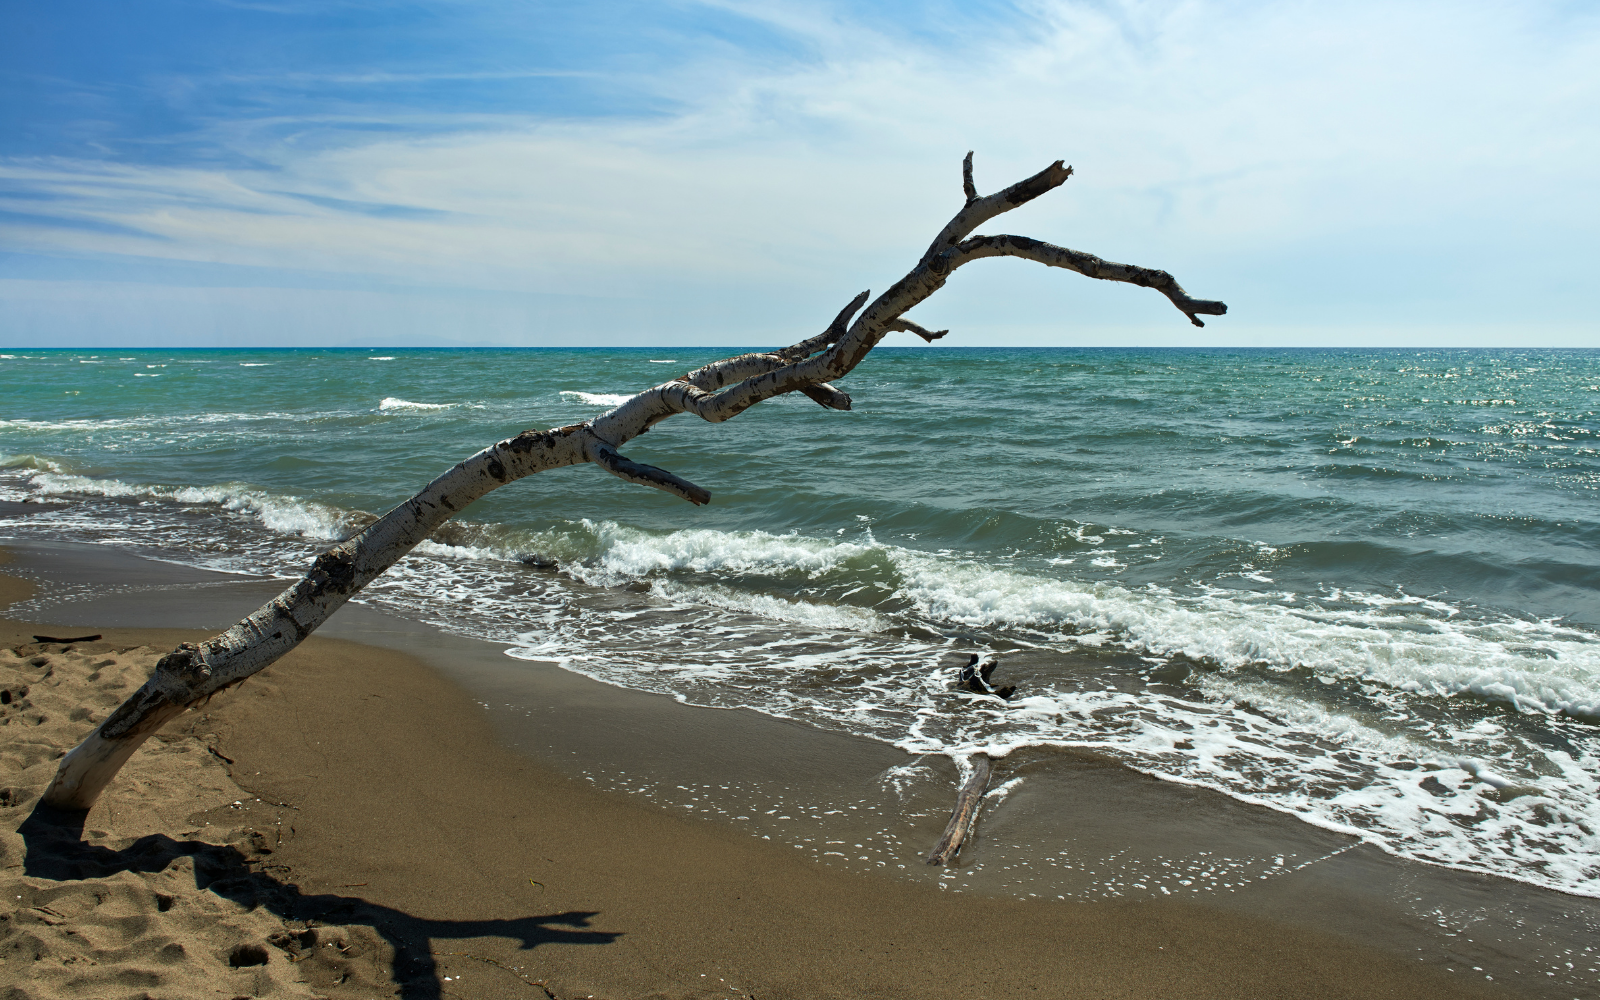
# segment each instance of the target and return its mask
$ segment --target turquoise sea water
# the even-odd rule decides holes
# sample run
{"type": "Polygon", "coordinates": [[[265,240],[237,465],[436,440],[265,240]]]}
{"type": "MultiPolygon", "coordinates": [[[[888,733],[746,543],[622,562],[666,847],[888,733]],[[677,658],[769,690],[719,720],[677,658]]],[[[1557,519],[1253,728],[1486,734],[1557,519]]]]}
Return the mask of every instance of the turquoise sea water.
{"type": "MultiPolygon", "coordinates": [[[[1600,351],[986,349],[879,349],[844,383],[856,409],[830,412],[799,396],[771,401],[722,426],[676,417],[623,450],[707,487],[715,499],[703,509],[583,467],[543,474],[497,491],[371,589],[369,601],[615,683],[710,705],[739,705],[888,741],[916,752],[961,754],[1043,744],[1092,748],[1162,778],[1199,784],[1367,838],[1398,854],[1600,897],[1600,351]],[[999,678],[1020,688],[1011,703],[955,691],[940,656],[962,650],[1001,652],[999,678]]],[[[0,355],[8,393],[0,401],[0,499],[31,501],[0,516],[0,536],[100,540],[195,565],[283,576],[468,453],[526,428],[572,423],[729,351],[728,350],[32,351],[0,355]]]]}

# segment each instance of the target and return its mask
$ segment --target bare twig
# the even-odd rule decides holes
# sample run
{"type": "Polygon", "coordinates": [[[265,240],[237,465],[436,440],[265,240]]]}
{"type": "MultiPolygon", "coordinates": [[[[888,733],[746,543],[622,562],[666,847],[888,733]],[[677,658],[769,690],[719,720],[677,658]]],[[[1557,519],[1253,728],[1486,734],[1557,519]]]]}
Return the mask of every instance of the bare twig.
{"type": "Polygon", "coordinates": [[[891,331],[909,332],[913,333],[930,343],[946,336],[949,330],[931,331],[909,320],[900,318],[890,322],[886,327],[891,331]]]}

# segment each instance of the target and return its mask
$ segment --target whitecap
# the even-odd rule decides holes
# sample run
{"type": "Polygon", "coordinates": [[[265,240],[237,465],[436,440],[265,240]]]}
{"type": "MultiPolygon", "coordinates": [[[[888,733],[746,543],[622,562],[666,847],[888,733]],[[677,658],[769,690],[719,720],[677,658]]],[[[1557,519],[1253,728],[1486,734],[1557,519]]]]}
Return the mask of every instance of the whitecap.
{"type": "Polygon", "coordinates": [[[403,411],[437,411],[451,408],[459,404],[441,404],[414,402],[394,397],[386,397],[379,404],[379,410],[386,411],[398,410],[403,411]]]}
{"type": "Polygon", "coordinates": [[[61,473],[65,471],[64,467],[54,460],[46,457],[30,454],[12,455],[0,454],[0,469],[36,470],[44,472],[61,473]]]}
{"type": "Polygon", "coordinates": [[[658,535],[614,523],[583,520],[583,527],[593,533],[599,548],[598,559],[568,568],[575,577],[603,586],[680,570],[739,574],[801,572],[816,576],[878,547],[874,545],[813,538],[796,534],[776,535],[760,531],[726,532],[713,529],[687,529],[658,535]]]}
{"type": "Polygon", "coordinates": [[[632,398],[632,394],[616,394],[590,393],[581,391],[565,390],[559,393],[562,397],[577,401],[586,405],[599,406],[617,406],[632,398]]]}
{"type": "Polygon", "coordinates": [[[332,540],[346,537],[351,529],[370,520],[370,515],[302,498],[271,493],[240,483],[177,487],[154,484],[129,483],[118,479],[102,479],[56,472],[42,472],[32,476],[30,484],[37,493],[47,496],[69,494],[110,497],[158,497],[186,504],[206,504],[253,515],[263,525],[277,532],[303,537],[332,540]]]}
{"type": "Polygon", "coordinates": [[[349,415],[349,411],[292,412],[269,411],[260,413],[218,412],[172,413],[134,417],[99,419],[35,420],[25,418],[0,419],[0,429],[13,428],[26,431],[62,431],[74,433],[115,430],[139,430],[169,428],[187,429],[197,424],[226,424],[240,422],[279,421],[307,421],[349,415]]]}

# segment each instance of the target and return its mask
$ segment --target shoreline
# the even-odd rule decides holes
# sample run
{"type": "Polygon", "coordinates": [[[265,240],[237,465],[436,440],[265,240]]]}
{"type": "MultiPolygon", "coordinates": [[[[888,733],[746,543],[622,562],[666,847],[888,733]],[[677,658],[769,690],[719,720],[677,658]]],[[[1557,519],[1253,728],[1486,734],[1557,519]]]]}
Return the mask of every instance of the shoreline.
{"type": "MultiPolygon", "coordinates": [[[[1504,981],[1484,983],[1331,933],[1187,900],[1077,901],[1002,899],[828,867],[784,845],[573,780],[572,771],[507,746],[517,732],[511,713],[488,711],[480,693],[421,658],[320,635],[259,677],[181,720],[191,738],[211,737],[238,784],[269,804],[219,813],[262,832],[289,816],[292,838],[272,844],[272,874],[256,895],[320,900],[348,934],[388,922],[394,941],[375,932],[358,942],[374,964],[397,952],[406,996],[496,995],[543,978],[540,996],[1021,996],[1040,990],[1061,996],[1506,995],[1504,981]]],[[[574,742],[609,706],[575,707],[602,688],[611,704],[649,697],[598,685],[551,667],[571,684],[565,705],[580,717],[560,738],[574,742]]],[[[135,593],[122,604],[92,595],[55,623],[146,615],[135,593]]],[[[108,628],[99,647],[138,641],[175,645],[176,632],[108,628]]],[[[838,745],[832,737],[758,716],[762,736],[789,725],[797,743],[838,745]]],[[[711,719],[705,732],[728,731],[733,712],[675,708],[711,719]]],[[[1127,788],[1128,775],[1101,774],[1109,803],[1127,788]]],[[[25,801],[5,814],[10,830],[32,806],[25,801]]],[[[32,635],[8,620],[6,645],[32,635]]],[[[131,835],[110,823],[105,842],[131,835]]],[[[1029,778],[1032,786],[1048,786],[1058,775],[1029,778]]],[[[868,751],[858,770],[879,764],[868,751]]],[[[394,641],[418,647],[414,633],[394,641]]]]}

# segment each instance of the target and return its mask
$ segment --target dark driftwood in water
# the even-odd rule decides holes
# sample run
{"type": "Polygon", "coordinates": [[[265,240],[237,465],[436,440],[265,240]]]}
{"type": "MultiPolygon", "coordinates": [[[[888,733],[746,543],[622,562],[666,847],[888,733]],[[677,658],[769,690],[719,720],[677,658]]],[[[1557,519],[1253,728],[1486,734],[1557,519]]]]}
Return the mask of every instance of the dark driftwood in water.
{"type": "Polygon", "coordinates": [[[971,759],[974,766],[973,774],[960,790],[954,810],[941,839],[926,859],[929,865],[945,865],[957,855],[965,837],[975,819],[978,805],[986,789],[992,770],[992,760],[987,754],[977,754],[971,759]]]}
{"type": "Polygon", "coordinates": [[[1016,689],[1014,685],[995,687],[992,682],[992,675],[999,662],[999,654],[991,654],[980,662],[979,654],[970,654],[969,662],[961,668],[958,680],[958,686],[973,693],[994,695],[1006,701],[1014,694],[1016,689]]]}
{"type": "Polygon", "coordinates": [[[658,489],[700,506],[710,500],[710,492],[665,470],[631,460],[617,449],[662,421],[684,412],[713,423],[728,421],[753,405],[782,394],[798,391],[831,410],[849,410],[850,397],[830,383],[851,373],[890,331],[909,331],[930,341],[945,335],[905,319],[904,314],[939,290],[959,267],[985,257],[1014,256],[1100,279],[1134,284],[1160,291],[1197,326],[1199,315],[1224,315],[1224,303],[1190,298],[1167,272],[1116,263],[1025,237],[970,235],[979,226],[1060,186],[1072,173],[1061,161],[993,195],[979,196],[973,182],[970,152],[963,166],[964,205],[944,227],[912,269],[869,305],[866,291],[851,301],[822,333],[786,348],[724,359],[644,391],[589,421],[549,430],[529,430],[477,453],[446,472],[416,495],[317,558],[300,581],[232,628],[199,644],[185,643],[161,659],[149,680],[65,757],[40,803],[56,809],[89,809],[135,748],[170,719],[261,670],[298,645],[348,600],[472,502],[501,486],[531,474],[591,463],[626,481],[658,489]]]}

